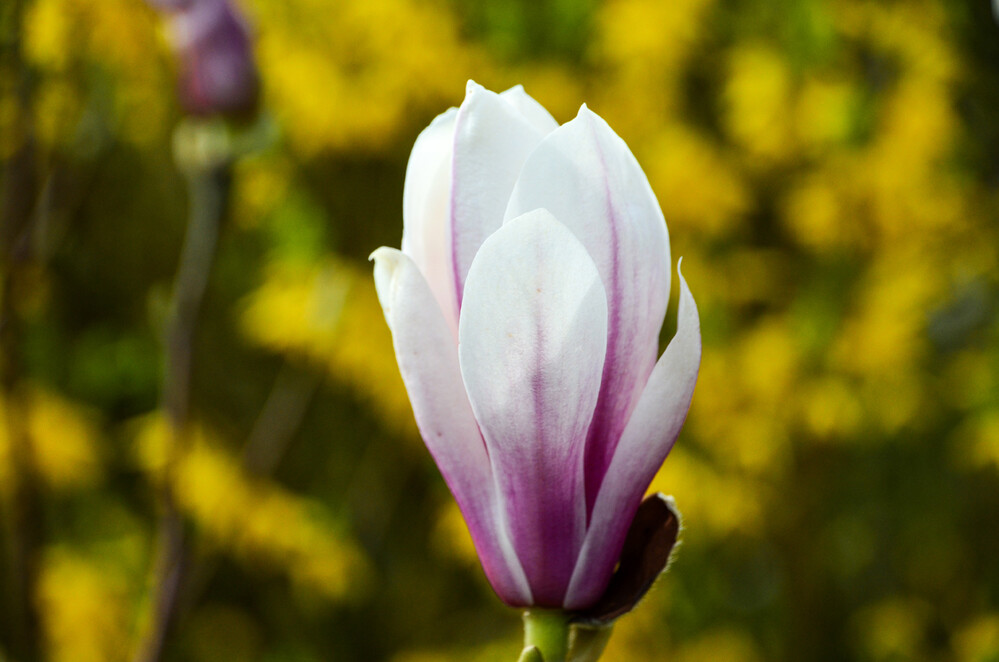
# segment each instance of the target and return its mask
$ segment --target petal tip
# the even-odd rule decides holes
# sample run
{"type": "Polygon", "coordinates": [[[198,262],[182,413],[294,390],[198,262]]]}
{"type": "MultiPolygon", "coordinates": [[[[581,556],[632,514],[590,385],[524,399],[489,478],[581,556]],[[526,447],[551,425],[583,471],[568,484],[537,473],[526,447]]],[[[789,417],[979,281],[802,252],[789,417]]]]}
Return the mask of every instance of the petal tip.
{"type": "MultiPolygon", "coordinates": [[[[681,305],[683,305],[683,299],[689,299],[690,303],[694,303],[693,296],[685,277],[682,272],[682,264],[683,258],[682,256],[678,259],[677,268],[677,272],[680,282],[680,287],[681,305]]],[[[696,313],[696,305],[695,307],[695,315],[696,313]]],[[[699,320],[698,322],[698,329],[699,327],[699,320]]]]}
{"type": "Polygon", "coordinates": [[[368,257],[368,261],[374,262],[377,264],[381,260],[385,260],[395,262],[399,259],[394,255],[399,251],[389,247],[383,246],[374,250],[368,257]]]}
{"type": "Polygon", "coordinates": [[[577,118],[584,118],[591,121],[595,118],[600,117],[584,102],[580,107],[580,108],[577,114],[577,118]]]}
{"type": "Polygon", "coordinates": [[[473,80],[469,79],[466,84],[466,98],[468,98],[479,92],[483,91],[485,88],[473,80]]]}
{"type": "Polygon", "coordinates": [[[379,247],[369,256],[369,260],[374,261],[374,276],[376,291],[380,302],[387,317],[390,312],[398,271],[403,259],[404,254],[399,250],[387,247],[379,247]]]}
{"type": "Polygon", "coordinates": [[[604,120],[585,103],[583,103],[580,108],[575,118],[567,124],[577,123],[582,127],[586,127],[588,136],[592,136],[606,131],[614,132],[604,120]]]}
{"type": "Polygon", "coordinates": [[[438,127],[449,122],[453,122],[458,109],[452,106],[445,111],[434,118],[428,128],[438,127]]]}

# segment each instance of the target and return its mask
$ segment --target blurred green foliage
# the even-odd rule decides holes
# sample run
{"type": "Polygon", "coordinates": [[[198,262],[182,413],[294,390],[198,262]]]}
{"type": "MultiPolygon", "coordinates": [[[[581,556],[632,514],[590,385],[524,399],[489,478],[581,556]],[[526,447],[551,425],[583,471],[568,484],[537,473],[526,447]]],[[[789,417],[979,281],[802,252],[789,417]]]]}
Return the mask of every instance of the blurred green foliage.
{"type": "MultiPolygon", "coordinates": [[[[266,109],[281,138],[236,166],[233,201],[197,338],[193,400],[196,436],[173,479],[199,555],[167,659],[242,662],[509,660],[516,656],[520,620],[493,597],[475,560],[460,517],[417,435],[365,260],[378,245],[399,245],[403,172],[414,137],[439,111],[460,102],[467,77],[498,90],[520,82],[562,122],[585,100],[632,146],[659,198],[702,316],[705,360],[686,429],[652,488],[675,494],[686,524],[678,562],[642,606],[618,625],[606,659],[747,662],[766,660],[997,662],[999,650],[999,31],[987,2],[912,0],[607,0],[528,2],[524,0],[246,0],[255,29],[266,109]]],[[[153,488],[162,478],[161,327],[186,220],[185,186],[171,159],[171,133],[178,120],[170,56],[154,12],[137,0],[7,0],[1,11],[4,57],[0,75],[0,159],[5,167],[5,207],[28,195],[39,230],[33,259],[2,289],[22,332],[3,347],[18,379],[4,385],[0,431],[0,597],[20,581],[6,553],[15,545],[13,431],[28,439],[41,502],[36,524],[42,543],[33,595],[46,660],[127,660],[147,626],[157,510],[153,488]],[[12,178],[27,171],[38,186],[25,190],[12,178]]],[[[0,660],[10,660],[22,634],[7,599],[0,600],[0,660]]]]}

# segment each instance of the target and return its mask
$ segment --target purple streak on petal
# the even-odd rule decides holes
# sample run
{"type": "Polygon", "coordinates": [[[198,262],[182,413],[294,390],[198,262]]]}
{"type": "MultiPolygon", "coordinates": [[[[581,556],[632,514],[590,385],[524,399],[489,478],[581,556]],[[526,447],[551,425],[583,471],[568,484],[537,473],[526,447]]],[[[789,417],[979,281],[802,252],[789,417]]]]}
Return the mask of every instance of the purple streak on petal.
{"type": "MultiPolygon", "coordinates": [[[[598,490],[630,410],[619,414],[613,410],[621,407],[615,400],[625,400],[621,395],[636,388],[635,382],[647,378],[647,374],[632,375],[622,369],[618,358],[622,351],[620,344],[622,317],[621,309],[625,294],[621,289],[620,228],[622,219],[617,216],[609,183],[606,176],[602,180],[608,223],[608,240],[610,263],[604,282],[608,295],[608,330],[607,353],[602,376],[600,393],[587,438],[585,469],[587,492],[587,514],[591,514],[598,490]]],[[[607,173],[607,163],[595,132],[591,131],[596,154],[603,172],[607,173]]],[[[628,397],[625,404],[630,404],[632,397],[628,397]]]]}
{"type": "Polygon", "coordinates": [[[667,304],[669,288],[669,245],[662,213],[641,168],[625,144],[604,121],[584,106],[576,118],[549,134],[526,161],[515,186],[505,215],[508,219],[534,208],[545,207],[569,227],[590,253],[598,267],[608,296],[608,343],[600,395],[586,443],[586,486],[588,514],[592,509],[602,481],[627,420],[655,364],[659,332],[667,304]]]}
{"type": "Polygon", "coordinates": [[[612,574],[629,527],[646,489],[676,440],[688,412],[700,363],[701,345],[698,315],[695,302],[681,274],[677,332],[657,364],[628,422],[606,474],[595,503],[584,543],[567,593],[565,607],[571,609],[584,609],[599,599],[612,574]]]}
{"type": "Polygon", "coordinates": [[[469,398],[487,444],[509,524],[512,541],[530,583],[536,606],[557,607],[562,603],[586,529],[583,463],[585,438],[598,393],[606,343],[606,298],[594,263],[573,234],[547,212],[539,209],[507,223],[483,243],[468,273],[465,299],[459,323],[459,360],[469,398]]]}
{"type": "Polygon", "coordinates": [[[530,606],[533,601],[528,583],[508,535],[492,469],[462,381],[454,337],[425,279],[411,258],[394,249],[382,248],[374,252],[376,286],[393,338],[397,359],[422,437],[463,513],[484,570],[492,586],[502,600],[513,606],[530,606]]]}

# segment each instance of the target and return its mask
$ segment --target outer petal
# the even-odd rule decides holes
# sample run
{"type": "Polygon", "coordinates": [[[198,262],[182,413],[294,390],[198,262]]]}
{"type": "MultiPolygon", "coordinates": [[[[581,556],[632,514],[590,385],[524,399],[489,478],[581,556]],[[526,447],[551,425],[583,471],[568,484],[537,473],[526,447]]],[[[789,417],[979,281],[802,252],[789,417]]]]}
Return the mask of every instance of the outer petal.
{"type": "Polygon", "coordinates": [[[609,313],[608,346],[600,396],[587,442],[586,459],[586,493],[590,510],[621,433],[656,361],[658,338],[669,296],[669,244],[662,212],[644,174],[627,146],[602,119],[583,106],[576,118],[549,134],[525,163],[513,191],[506,213],[508,219],[542,206],[567,225],[588,250],[598,268],[607,293],[609,313]]]}
{"type": "Polygon", "coordinates": [[[466,276],[473,259],[485,239],[501,226],[508,199],[524,161],[545,135],[512,104],[469,80],[465,101],[459,110],[455,128],[451,196],[451,240],[453,275],[458,306],[460,310],[466,276]]]}
{"type": "Polygon", "coordinates": [[[427,280],[455,336],[457,332],[457,308],[452,275],[450,241],[448,230],[448,210],[452,152],[457,108],[452,108],[436,118],[416,139],[407,167],[403,198],[403,212],[404,226],[401,250],[411,258],[427,280]]]}
{"type": "Polygon", "coordinates": [[[561,606],[585,531],[585,500],[583,488],[583,456],[586,433],[598,395],[606,341],[607,310],[605,294],[596,267],[580,242],[545,210],[539,209],[509,222],[484,242],[470,269],[459,326],[459,355],[461,370],[475,416],[481,427],[508,518],[513,543],[531,586],[536,606],[561,606]]]}
{"type": "Polygon", "coordinates": [[[699,368],[701,352],[700,326],[695,302],[681,273],[677,332],[653,371],[622,436],[597,497],[584,543],[567,594],[565,606],[570,609],[585,608],[597,600],[607,584],[617,561],[628,529],[644,492],[672,447],[687,415],[699,368]]]}
{"type": "Polygon", "coordinates": [[[413,261],[400,251],[383,247],[374,252],[376,288],[388,323],[392,331],[398,364],[412,404],[416,420],[424,440],[464,515],[486,574],[497,593],[507,603],[518,606],[529,605],[533,602],[529,586],[502,522],[494,480],[484,445],[462,384],[455,342],[430,289],[413,261]]]}

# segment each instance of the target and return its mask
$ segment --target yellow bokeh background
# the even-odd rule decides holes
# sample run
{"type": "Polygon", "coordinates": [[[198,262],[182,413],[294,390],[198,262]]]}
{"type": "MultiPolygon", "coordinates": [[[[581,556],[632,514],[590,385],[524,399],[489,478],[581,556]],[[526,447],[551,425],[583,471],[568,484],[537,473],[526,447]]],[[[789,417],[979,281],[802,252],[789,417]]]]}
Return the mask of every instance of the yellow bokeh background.
{"type": "MultiPolygon", "coordinates": [[[[39,544],[31,593],[42,660],[130,660],[150,622],[159,489],[172,486],[198,561],[165,659],[198,661],[513,660],[519,648],[519,616],[499,605],[481,574],[462,519],[419,439],[365,259],[379,245],[399,245],[404,167],[414,139],[436,114],[460,102],[468,78],[498,90],[520,83],[563,123],[585,102],[626,140],[650,179],[700,311],[705,352],[687,426],[649,490],[673,494],[684,517],[683,543],[671,570],[616,628],[604,659],[751,662],[764,660],[986,662],[999,661],[999,123],[999,26],[985,0],[780,0],[768,4],[725,0],[244,0],[263,92],[253,152],[234,165],[230,205],[196,340],[190,428],[176,458],[159,405],[163,318],[186,220],[185,182],[171,157],[171,136],[181,117],[169,40],[160,14],[139,0],[6,0],[0,85],[0,147],[6,203],[28,193],[39,230],[30,260],[3,286],[4,308],[18,320],[19,337],[0,341],[11,382],[0,385],[0,539],[7,554],[18,543],[17,503],[26,484],[35,487],[39,544]],[[26,171],[38,185],[31,192],[9,183],[26,171]]],[[[29,662],[15,608],[0,599],[0,662],[29,662]]],[[[14,591],[18,570],[10,559],[0,564],[0,595],[14,591]]],[[[675,327],[675,294],[661,337],[664,348],[675,327]]]]}

